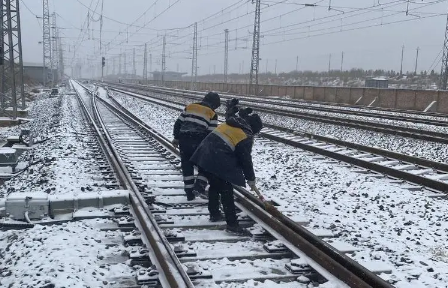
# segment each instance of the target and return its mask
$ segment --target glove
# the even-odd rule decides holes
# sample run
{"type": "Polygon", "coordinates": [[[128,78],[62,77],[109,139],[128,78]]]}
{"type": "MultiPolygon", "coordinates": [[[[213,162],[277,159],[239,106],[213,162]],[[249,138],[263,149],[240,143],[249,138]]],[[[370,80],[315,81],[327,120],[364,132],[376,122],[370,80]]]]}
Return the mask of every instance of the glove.
{"type": "Polygon", "coordinates": [[[226,101],[226,105],[227,109],[231,108],[239,104],[239,100],[235,98],[232,98],[234,99],[228,100],[226,101]]]}
{"type": "Polygon", "coordinates": [[[253,111],[253,109],[248,107],[249,108],[240,109],[239,112],[239,116],[243,118],[244,118],[250,115],[253,111]]]}
{"type": "Polygon", "coordinates": [[[255,191],[256,189],[256,180],[248,180],[247,182],[248,186],[252,189],[251,190],[255,191]]]}
{"type": "Polygon", "coordinates": [[[239,108],[236,106],[232,106],[234,107],[231,107],[226,110],[226,115],[225,113],[226,119],[236,115],[239,111],[239,108]]]}
{"type": "Polygon", "coordinates": [[[179,147],[179,140],[177,139],[173,139],[173,141],[171,142],[174,147],[178,149],[179,147]]]}

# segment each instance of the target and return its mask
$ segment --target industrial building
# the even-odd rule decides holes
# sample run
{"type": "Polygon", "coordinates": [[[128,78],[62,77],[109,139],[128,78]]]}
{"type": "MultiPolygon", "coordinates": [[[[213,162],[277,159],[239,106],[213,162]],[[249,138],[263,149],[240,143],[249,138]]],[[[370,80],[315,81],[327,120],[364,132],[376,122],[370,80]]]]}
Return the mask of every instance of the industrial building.
{"type": "MultiPolygon", "coordinates": [[[[187,73],[168,71],[166,71],[164,75],[164,80],[167,81],[171,81],[180,80],[182,79],[182,75],[186,75],[187,73]]],[[[150,73],[153,75],[153,80],[162,80],[162,72],[160,71],[155,71],[153,72],[150,73]]]]}
{"type": "Polygon", "coordinates": [[[372,88],[388,88],[389,80],[384,78],[378,77],[374,78],[370,78],[365,80],[365,87],[372,88]]]}
{"type": "MultiPolygon", "coordinates": [[[[34,63],[24,63],[23,66],[23,71],[25,79],[27,78],[32,81],[38,83],[43,84],[44,71],[42,70],[44,69],[42,64],[34,63]]],[[[57,72],[55,71],[54,70],[55,81],[57,82],[58,80],[57,72]]]]}

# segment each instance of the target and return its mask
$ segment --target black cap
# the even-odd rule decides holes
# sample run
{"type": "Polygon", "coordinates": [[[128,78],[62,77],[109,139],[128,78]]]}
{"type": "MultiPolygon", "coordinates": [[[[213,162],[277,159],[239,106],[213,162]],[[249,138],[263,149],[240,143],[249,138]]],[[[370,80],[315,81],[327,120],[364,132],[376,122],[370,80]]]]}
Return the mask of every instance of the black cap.
{"type": "Polygon", "coordinates": [[[210,104],[212,109],[217,109],[221,104],[220,100],[220,96],[216,93],[214,92],[211,92],[207,93],[203,100],[203,102],[208,102],[206,103],[210,104]]]}
{"type": "Polygon", "coordinates": [[[261,119],[258,114],[252,114],[246,118],[246,120],[249,124],[253,133],[255,134],[259,133],[262,129],[263,128],[263,124],[261,119]]]}

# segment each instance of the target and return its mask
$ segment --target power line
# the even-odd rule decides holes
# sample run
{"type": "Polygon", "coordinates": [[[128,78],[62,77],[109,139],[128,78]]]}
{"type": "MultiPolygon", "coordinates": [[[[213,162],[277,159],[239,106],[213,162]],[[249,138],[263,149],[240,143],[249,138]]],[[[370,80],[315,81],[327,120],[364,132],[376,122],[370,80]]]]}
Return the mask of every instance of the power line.
{"type": "MultiPolygon", "coordinates": [[[[306,37],[300,37],[276,41],[263,44],[264,45],[269,45],[287,42],[304,39],[314,37],[335,34],[343,32],[359,30],[369,28],[388,25],[414,21],[419,20],[425,19],[429,18],[440,17],[440,15],[434,15],[430,16],[427,16],[419,18],[406,19],[377,24],[375,24],[359,27],[349,29],[330,32],[323,33],[319,34],[304,36],[306,37]]],[[[335,27],[330,27],[333,28],[335,27]]]]}
{"type": "MultiPolygon", "coordinates": [[[[383,26],[395,24],[400,23],[426,19],[427,18],[431,18],[441,16],[439,15],[431,15],[418,18],[410,18],[406,19],[387,22],[384,22],[380,24],[374,24],[346,29],[341,29],[337,31],[326,32],[313,35],[309,35],[304,37],[300,37],[281,40],[277,40],[272,42],[264,43],[263,46],[268,45],[276,44],[286,42],[303,39],[307,39],[307,38],[333,34],[350,31],[357,30],[365,29],[373,27],[383,26]]],[[[340,28],[340,26],[333,26],[335,27],[330,27],[318,29],[309,32],[314,32],[325,31],[329,29],[340,28]]],[[[210,55],[220,53],[216,52],[212,53],[200,54],[201,55],[210,55]]],[[[370,20],[357,22],[356,24],[373,20],[371,18],[370,20]]],[[[213,44],[218,44],[223,42],[221,41],[213,44]]],[[[350,26],[350,24],[347,24],[343,26],[350,26]]],[[[429,3],[432,5],[437,3],[433,3],[429,3]]],[[[440,0],[435,2],[441,2],[440,0]]],[[[222,49],[221,52],[222,54],[222,49]]]]}
{"type": "Polygon", "coordinates": [[[26,4],[23,0],[20,0],[20,1],[29,12],[37,18],[41,17],[39,16],[32,11],[26,4]]]}

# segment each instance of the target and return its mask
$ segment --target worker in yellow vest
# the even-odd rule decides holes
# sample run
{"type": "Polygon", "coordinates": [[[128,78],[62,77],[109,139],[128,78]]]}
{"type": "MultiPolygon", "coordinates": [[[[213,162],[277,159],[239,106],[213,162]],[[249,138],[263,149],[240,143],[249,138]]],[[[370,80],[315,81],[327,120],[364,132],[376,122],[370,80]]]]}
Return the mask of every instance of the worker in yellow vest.
{"type": "Polygon", "coordinates": [[[195,163],[199,168],[200,173],[204,174],[207,179],[210,186],[208,192],[209,200],[208,207],[210,214],[210,221],[214,222],[222,220],[222,215],[219,208],[219,199],[221,199],[227,225],[227,231],[239,234],[243,234],[247,232],[238,225],[233,195],[233,185],[244,186],[248,184],[253,190],[255,186],[255,176],[251,154],[254,141],[254,136],[260,132],[263,126],[262,121],[257,114],[251,114],[253,109],[247,108],[239,111],[238,115],[229,116],[224,124],[221,124],[208,135],[202,142],[191,158],[191,162],[195,163]]]}

